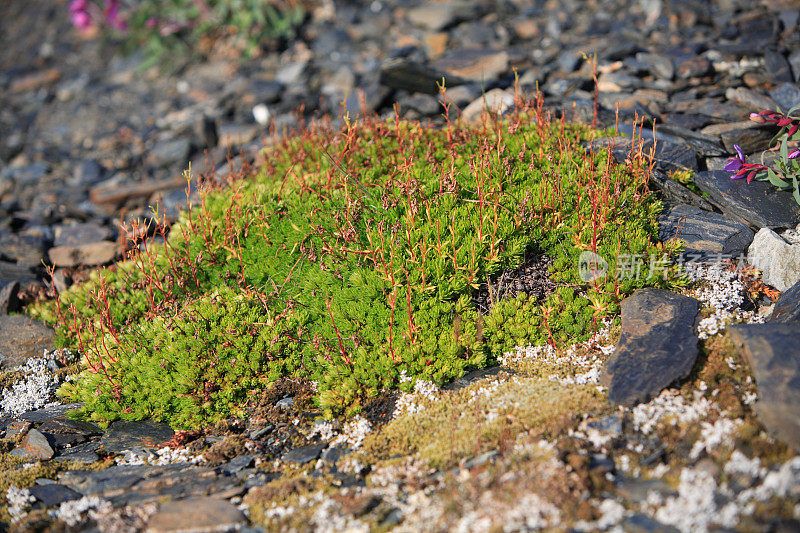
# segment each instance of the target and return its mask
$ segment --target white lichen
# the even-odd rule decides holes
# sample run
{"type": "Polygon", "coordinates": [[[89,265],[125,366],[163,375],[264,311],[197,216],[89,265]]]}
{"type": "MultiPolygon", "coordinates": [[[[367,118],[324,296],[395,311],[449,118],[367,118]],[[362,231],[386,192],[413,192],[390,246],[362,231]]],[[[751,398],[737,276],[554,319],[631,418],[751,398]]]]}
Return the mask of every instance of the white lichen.
{"type": "Polygon", "coordinates": [[[17,522],[26,516],[31,506],[36,500],[27,488],[20,489],[14,485],[10,485],[6,492],[6,496],[8,512],[13,522],[17,522]]]}
{"type": "Polygon", "coordinates": [[[29,411],[45,407],[53,400],[54,394],[60,383],[59,378],[53,373],[59,368],[55,359],[61,355],[61,351],[49,352],[45,349],[42,357],[28,359],[25,364],[13,369],[23,373],[23,378],[14,384],[11,389],[4,390],[0,402],[0,410],[5,413],[16,415],[29,411]]]}
{"type": "Polygon", "coordinates": [[[50,517],[64,521],[68,526],[73,527],[82,522],[86,515],[90,518],[95,519],[99,516],[109,513],[112,509],[111,503],[103,499],[96,496],[85,496],[80,499],[64,502],[56,509],[50,511],[50,517]]]}

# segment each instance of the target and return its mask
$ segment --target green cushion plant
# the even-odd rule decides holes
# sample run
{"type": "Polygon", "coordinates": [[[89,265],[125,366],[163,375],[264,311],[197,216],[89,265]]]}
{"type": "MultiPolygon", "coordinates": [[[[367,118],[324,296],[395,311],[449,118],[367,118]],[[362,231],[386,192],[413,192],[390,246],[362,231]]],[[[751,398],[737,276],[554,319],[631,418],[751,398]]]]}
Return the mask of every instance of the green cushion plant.
{"type": "Polygon", "coordinates": [[[412,387],[414,378],[446,383],[473,369],[493,364],[501,353],[521,344],[567,344],[588,338],[600,319],[618,313],[620,300],[639,286],[667,284],[660,271],[617,281],[615,256],[662,256],[672,251],[657,242],[657,217],[662,205],[647,189],[647,165],[641,153],[632,153],[627,165],[617,165],[606,151],[587,153],[581,145],[603,133],[548,118],[539,103],[530,107],[520,102],[511,116],[473,126],[453,122],[439,129],[401,121],[347,123],[339,132],[314,126],[268,150],[262,168],[222,186],[205,186],[199,203],[184,213],[162,245],[150,244],[124,262],[94,274],[90,280],[29,311],[57,326],[60,342],[81,351],[86,369],[59,392],[67,399],[84,402],[83,415],[98,422],[155,417],[182,427],[197,427],[230,416],[242,416],[248,400],[282,376],[316,381],[319,402],[327,414],[352,413],[383,389],[412,387]],[[559,287],[541,299],[522,295],[494,303],[487,315],[480,314],[471,298],[481,286],[493,286],[503,271],[519,266],[532,253],[551,257],[550,277],[559,287]],[[610,259],[607,278],[590,283],[579,280],[577,258],[586,249],[610,259]]]}

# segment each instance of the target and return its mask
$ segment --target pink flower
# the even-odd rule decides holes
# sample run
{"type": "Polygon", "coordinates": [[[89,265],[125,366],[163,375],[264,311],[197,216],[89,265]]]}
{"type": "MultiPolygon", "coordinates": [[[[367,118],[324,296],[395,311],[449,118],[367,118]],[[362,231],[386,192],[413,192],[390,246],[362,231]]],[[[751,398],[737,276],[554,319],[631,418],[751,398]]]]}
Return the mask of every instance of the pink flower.
{"type": "Polygon", "coordinates": [[[788,154],[787,158],[791,160],[792,159],[794,159],[800,156],[800,149],[796,149],[794,150],[788,154]]]}
{"type": "Polygon", "coordinates": [[[145,25],[148,28],[154,28],[158,26],[159,20],[155,17],[151,17],[146,20],[145,25]]]}
{"type": "Polygon", "coordinates": [[[92,27],[93,23],[91,15],[89,11],[89,6],[87,0],[72,0],[69,5],[69,9],[72,25],[81,31],[87,31],[92,27]]]}
{"type": "Polygon", "coordinates": [[[121,31],[127,30],[127,24],[121,16],[118,0],[106,0],[106,5],[103,14],[106,21],[112,28],[121,31]]]}

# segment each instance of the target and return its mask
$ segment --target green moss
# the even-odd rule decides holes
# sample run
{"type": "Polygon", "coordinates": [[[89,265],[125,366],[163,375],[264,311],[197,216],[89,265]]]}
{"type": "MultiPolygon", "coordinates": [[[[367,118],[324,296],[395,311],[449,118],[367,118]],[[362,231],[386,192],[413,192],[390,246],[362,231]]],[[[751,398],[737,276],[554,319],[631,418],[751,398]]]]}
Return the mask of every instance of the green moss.
{"type": "Polygon", "coordinates": [[[674,171],[670,173],[670,178],[679,183],[683,185],[693,192],[701,196],[708,196],[693,182],[694,171],[686,170],[684,171],[674,171]]]}
{"type": "Polygon", "coordinates": [[[101,423],[118,418],[156,417],[184,427],[195,427],[241,411],[248,391],[257,392],[282,376],[318,381],[318,401],[327,413],[353,412],[381,390],[398,387],[401,373],[441,384],[490,363],[515,344],[576,342],[592,334],[597,319],[618,312],[618,301],[641,285],[665,285],[660,273],[618,281],[618,255],[661,256],[672,251],[656,243],[659,202],[646,190],[643,169],[609,162],[606,154],[586,155],[580,145],[591,133],[584,127],[547,122],[543,116],[520,115],[478,128],[454,125],[438,130],[408,123],[350,124],[340,132],[306,131],[272,150],[260,172],[225,188],[206,187],[201,201],[172,228],[166,246],[153,247],[65,292],[57,302],[31,308],[30,313],[57,325],[60,342],[82,352],[86,371],[61,392],[67,399],[85,402],[86,415],[101,423]],[[471,304],[471,295],[480,285],[521,264],[530,251],[552,257],[551,278],[562,287],[542,301],[523,297],[500,303],[484,317],[471,304]],[[585,284],[578,277],[579,253],[590,248],[610,260],[606,283],[585,284]]]}
{"type": "Polygon", "coordinates": [[[5,496],[9,487],[13,485],[20,489],[32,487],[37,478],[55,479],[59,472],[77,468],[94,470],[106,468],[109,464],[101,462],[90,465],[82,463],[64,461],[60,462],[53,461],[29,463],[7,452],[10,447],[9,441],[3,440],[0,444],[0,449],[5,450],[0,455],[0,523],[8,524],[11,520],[8,510],[8,503],[5,496]]]}
{"type": "Polygon", "coordinates": [[[569,424],[574,415],[598,412],[606,407],[606,401],[594,386],[561,385],[547,376],[537,377],[516,376],[496,381],[482,381],[460,390],[445,392],[443,397],[435,401],[418,400],[422,408],[419,412],[403,414],[376,433],[368,435],[363,452],[375,459],[385,459],[395,455],[417,454],[440,471],[454,465],[461,459],[477,455],[483,452],[513,445],[517,435],[528,430],[545,436],[557,435],[565,424],[569,424]]]}

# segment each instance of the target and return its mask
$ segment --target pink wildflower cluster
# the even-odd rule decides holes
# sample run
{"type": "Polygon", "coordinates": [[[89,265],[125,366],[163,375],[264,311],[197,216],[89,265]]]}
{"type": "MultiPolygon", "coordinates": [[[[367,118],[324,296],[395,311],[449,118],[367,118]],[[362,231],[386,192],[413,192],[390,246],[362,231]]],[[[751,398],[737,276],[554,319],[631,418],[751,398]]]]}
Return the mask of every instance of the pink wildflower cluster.
{"type": "Polygon", "coordinates": [[[119,31],[127,31],[127,24],[121,12],[120,5],[118,0],[104,0],[104,6],[101,11],[98,5],[88,0],[72,0],[69,5],[69,10],[72,23],[74,27],[83,32],[87,32],[101,23],[105,23],[110,27],[119,31]]]}

